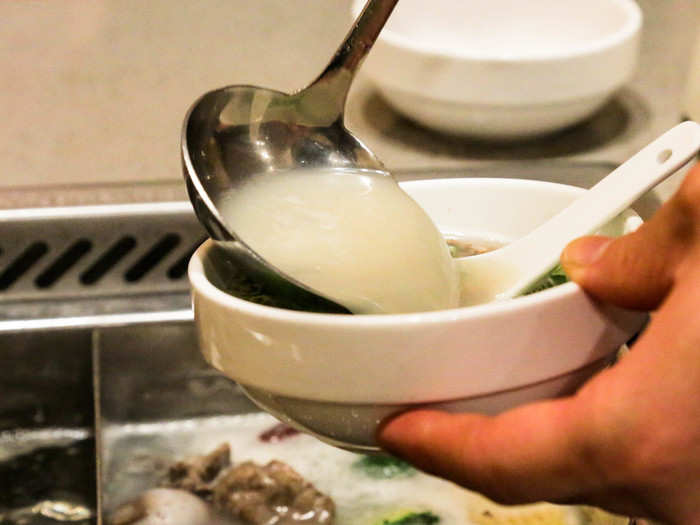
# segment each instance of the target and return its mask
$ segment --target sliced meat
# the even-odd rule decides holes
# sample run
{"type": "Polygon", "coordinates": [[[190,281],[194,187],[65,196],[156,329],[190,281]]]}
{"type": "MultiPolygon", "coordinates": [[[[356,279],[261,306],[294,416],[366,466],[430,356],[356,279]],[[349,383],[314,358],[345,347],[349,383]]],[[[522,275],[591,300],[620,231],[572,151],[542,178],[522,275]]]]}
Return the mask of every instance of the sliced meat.
{"type": "Polygon", "coordinates": [[[332,525],[335,515],[335,506],[331,498],[321,493],[288,465],[280,461],[274,460],[263,466],[248,461],[232,467],[219,478],[214,487],[214,502],[217,507],[252,525],[292,525],[296,524],[323,525],[332,525]]]}
{"type": "Polygon", "coordinates": [[[205,499],[211,499],[213,492],[213,485],[218,476],[226,469],[231,466],[231,454],[229,445],[224,443],[207,455],[194,457],[174,464],[168,471],[166,484],[170,487],[189,491],[205,499]]]}

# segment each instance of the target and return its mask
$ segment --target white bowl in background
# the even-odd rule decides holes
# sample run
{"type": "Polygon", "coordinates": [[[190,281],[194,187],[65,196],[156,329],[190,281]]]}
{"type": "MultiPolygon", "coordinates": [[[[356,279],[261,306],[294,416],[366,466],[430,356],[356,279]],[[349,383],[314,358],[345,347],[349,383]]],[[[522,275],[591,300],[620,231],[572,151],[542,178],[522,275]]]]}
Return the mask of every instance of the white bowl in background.
{"type": "MultiPolygon", "coordinates": [[[[362,68],[389,104],[406,116],[426,126],[445,132],[490,139],[520,139],[549,133],[580,121],[595,112],[635,71],[643,15],[634,0],[540,0],[533,2],[517,0],[435,0],[427,3],[422,0],[400,0],[362,68]]],[[[365,4],[364,0],[354,0],[352,10],[355,17],[365,4]]]]}
{"type": "MultiPolygon", "coordinates": [[[[594,372],[601,368],[644,323],[645,315],[594,302],[574,282],[512,300],[442,311],[391,315],[341,315],[301,312],[260,305],[231,296],[212,284],[211,240],[199,247],[188,267],[200,348],[209,363],[240,384],[254,401],[280,418],[331,443],[356,450],[375,448],[374,434],[378,423],[385,417],[411,407],[433,406],[449,410],[499,411],[529,401],[571,393],[594,372]]],[[[466,179],[452,178],[404,182],[401,187],[423,206],[443,232],[473,237],[518,238],[554,214],[586,190],[566,185],[518,179],[466,179]]],[[[621,234],[642,222],[631,210],[612,222],[605,233],[621,234]]]]}

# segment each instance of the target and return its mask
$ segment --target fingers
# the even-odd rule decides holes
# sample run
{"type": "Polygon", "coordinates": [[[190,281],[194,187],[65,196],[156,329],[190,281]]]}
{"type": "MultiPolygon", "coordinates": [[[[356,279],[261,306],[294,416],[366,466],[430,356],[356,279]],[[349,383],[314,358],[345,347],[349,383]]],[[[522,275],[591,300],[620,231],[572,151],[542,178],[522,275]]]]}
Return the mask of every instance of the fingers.
{"type": "Polygon", "coordinates": [[[544,500],[565,501],[582,492],[596,492],[590,483],[597,483],[600,477],[591,472],[591,465],[587,462],[582,439],[587,433],[581,427],[586,424],[585,419],[577,416],[577,409],[573,399],[538,403],[510,411],[495,417],[472,414],[450,414],[432,411],[415,411],[398,416],[384,425],[378,435],[379,443],[390,452],[407,459],[426,472],[436,474],[504,503],[523,503],[544,500]]]}
{"type": "MultiPolygon", "coordinates": [[[[678,273],[679,286],[674,286],[629,354],[612,369],[588,382],[577,395],[591,407],[590,417],[595,420],[591,426],[595,433],[591,438],[592,455],[606,472],[607,484],[624,490],[620,497],[643,507],[637,515],[653,516],[667,523],[695,523],[700,517],[700,372],[700,317],[697,312],[700,292],[700,254],[694,254],[678,273]]],[[[613,508],[615,501],[602,499],[605,495],[600,493],[598,501],[613,508]]]]}
{"type": "Polygon", "coordinates": [[[648,239],[650,233],[639,231],[615,240],[596,236],[579,238],[568,245],[562,255],[561,261],[563,269],[569,277],[580,285],[589,293],[601,300],[631,309],[654,310],[667,294],[673,283],[673,268],[663,254],[663,250],[649,248],[653,245],[648,239]]]}
{"type": "Polygon", "coordinates": [[[679,265],[691,250],[700,243],[700,213],[697,208],[700,201],[700,166],[696,166],[687,176],[678,193],[655,214],[650,221],[644,224],[635,232],[614,240],[597,236],[584,237],[574,241],[567,246],[562,255],[562,266],[569,277],[599,299],[629,308],[649,310],[657,308],[672,287],[679,265]]]}
{"type": "Polygon", "coordinates": [[[656,516],[669,522],[692,523],[700,514],[700,405],[697,401],[700,382],[700,329],[697,306],[700,295],[700,168],[695,168],[687,177],[678,193],[635,233],[616,240],[590,236],[573,242],[564,252],[561,260],[568,274],[597,297],[623,306],[658,310],[634,348],[618,365],[597,375],[570,398],[525,405],[496,416],[419,411],[403,414],[382,425],[377,438],[385,449],[416,464],[419,468],[446,478],[503,503],[526,503],[540,500],[597,504],[622,513],[656,516]]]}
{"type": "Polygon", "coordinates": [[[697,299],[700,295],[700,257],[698,253],[683,278],[684,285],[675,287],[631,352],[615,366],[600,373],[584,385],[574,397],[522,406],[493,417],[474,414],[449,414],[431,411],[408,412],[390,420],[379,431],[378,440],[385,449],[412,462],[425,471],[444,477],[498,501],[512,504],[545,501],[596,505],[621,514],[656,517],[668,523],[692,523],[700,514],[700,405],[697,401],[700,384],[700,326],[697,322],[697,299]]]}

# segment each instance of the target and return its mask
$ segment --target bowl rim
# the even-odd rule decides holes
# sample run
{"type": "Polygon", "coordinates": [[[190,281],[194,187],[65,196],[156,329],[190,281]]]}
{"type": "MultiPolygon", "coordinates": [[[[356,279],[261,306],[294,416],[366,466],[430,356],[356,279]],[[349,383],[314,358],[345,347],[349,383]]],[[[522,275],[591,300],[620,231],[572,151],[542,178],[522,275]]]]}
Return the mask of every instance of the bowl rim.
{"type": "MultiPolygon", "coordinates": [[[[506,300],[434,311],[409,313],[349,315],[298,311],[254,303],[234,296],[220,289],[208,280],[205,274],[203,261],[214,241],[208,239],[197,248],[190,260],[188,267],[188,275],[194,295],[199,293],[225,310],[238,311],[246,315],[278,322],[312,326],[341,327],[345,329],[382,328],[405,326],[411,324],[436,325],[499,315],[513,314],[537,304],[549,301],[567,300],[585,292],[575,283],[571,281],[539,292],[506,300]]],[[[559,183],[536,180],[509,178],[501,178],[495,179],[470,177],[465,178],[431,179],[409,181],[415,185],[428,184],[435,181],[443,180],[451,182],[470,181],[466,184],[482,184],[492,182],[509,184],[514,182],[525,185],[562,187],[574,192],[585,192],[585,188],[559,183]]]]}
{"type": "Polygon", "coordinates": [[[585,292],[575,283],[569,282],[535,293],[507,300],[435,311],[393,314],[365,314],[361,315],[322,313],[299,311],[254,303],[229,294],[212,284],[206,277],[204,270],[203,259],[215,242],[208,238],[194,253],[188,266],[188,274],[195,293],[199,293],[226,310],[237,311],[259,318],[274,319],[279,322],[316,326],[321,325],[330,327],[357,328],[402,326],[408,323],[430,325],[514,312],[546,300],[557,300],[585,292]]]}
{"type": "MultiPolygon", "coordinates": [[[[521,49],[514,48],[514,52],[509,54],[499,54],[480,51],[476,53],[464,48],[447,48],[442,46],[419,43],[386,27],[382,31],[379,38],[382,42],[404,50],[428,57],[440,57],[478,62],[503,64],[508,63],[540,63],[589,56],[617,47],[634,38],[640,31],[643,21],[643,12],[635,0],[607,0],[621,7],[626,15],[626,19],[621,27],[612,32],[588,42],[558,50],[554,49],[547,52],[525,52],[521,49]]],[[[350,7],[353,17],[358,16],[365,4],[365,0],[353,0],[350,7]]]]}

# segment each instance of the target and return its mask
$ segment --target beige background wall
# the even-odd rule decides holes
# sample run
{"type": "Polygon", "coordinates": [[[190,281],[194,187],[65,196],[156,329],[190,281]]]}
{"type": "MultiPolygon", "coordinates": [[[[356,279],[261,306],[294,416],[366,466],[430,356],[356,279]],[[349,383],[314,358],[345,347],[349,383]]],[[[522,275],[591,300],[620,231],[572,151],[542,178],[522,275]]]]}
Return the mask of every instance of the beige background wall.
{"type": "MultiPolygon", "coordinates": [[[[174,2],[170,0],[28,0],[0,2],[0,186],[64,183],[181,179],[178,152],[180,124],[188,105],[205,90],[226,84],[250,82],[289,91],[303,86],[321,70],[350,25],[347,0],[213,0],[174,2]]],[[[360,76],[349,100],[347,122],[379,155],[390,168],[461,166],[491,159],[556,157],[621,161],[661,131],[679,121],[681,93],[688,66],[688,56],[700,19],[700,0],[640,0],[645,17],[641,63],[635,79],[590,122],[548,139],[514,146],[485,145],[429,132],[395,115],[360,76]]]]}

